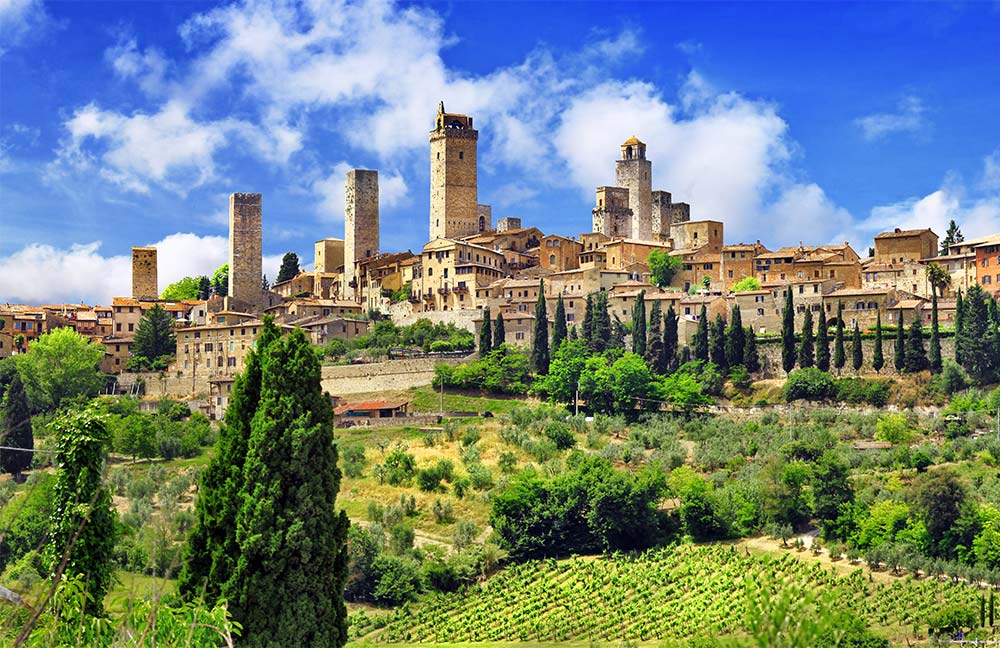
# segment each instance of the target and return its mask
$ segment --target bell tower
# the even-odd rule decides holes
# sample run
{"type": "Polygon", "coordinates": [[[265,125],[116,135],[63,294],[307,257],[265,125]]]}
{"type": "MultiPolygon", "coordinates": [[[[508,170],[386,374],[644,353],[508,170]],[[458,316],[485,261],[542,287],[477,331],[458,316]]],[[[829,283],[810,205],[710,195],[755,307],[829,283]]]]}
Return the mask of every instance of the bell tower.
{"type": "Polygon", "coordinates": [[[629,189],[628,206],[632,211],[631,237],[640,240],[653,240],[652,221],[651,161],[646,158],[646,145],[633,135],[621,145],[621,159],[616,162],[616,186],[629,189]]]}
{"type": "Polygon", "coordinates": [[[446,113],[442,101],[439,105],[434,128],[430,133],[430,239],[459,237],[474,234],[480,230],[477,189],[477,152],[478,132],[473,127],[473,118],[465,115],[446,113]]]}

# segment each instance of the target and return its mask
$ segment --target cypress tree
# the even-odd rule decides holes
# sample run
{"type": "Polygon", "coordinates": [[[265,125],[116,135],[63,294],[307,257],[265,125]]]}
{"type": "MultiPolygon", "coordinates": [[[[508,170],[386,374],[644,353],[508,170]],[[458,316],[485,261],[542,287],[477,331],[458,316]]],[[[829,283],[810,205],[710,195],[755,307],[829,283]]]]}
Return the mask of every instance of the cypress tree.
{"type": "Polygon", "coordinates": [[[563,341],[567,336],[567,327],[566,322],[565,309],[561,292],[557,298],[554,320],[552,337],[552,341],[550,349],[551,353],[555,354],[563,341]]]}
{"type": "Polygon", "coordinates": [[[479,351],[480,357],[483,357],[492,350],[491,324],[492,326],[490,306],[487,306],[483,311],[483,318],[479,336],[479,351]]]}
{"type": "Polygon", "coordinates": [[[594,301],[594,308],[590,342],[590,346],[595,353],[602,353],[608,346],[613,334],[611,319],[608,311],[607,292],[601,291],[596,294],[594,301]]]}
{"type": "Polygon", "coordinates": [[[663,351],[663,339],[661,331],[662,317],[661,303],[658,300],[653,302],[650,312],[645,358],[647,364],[654,373],[659,374],[663,374],[666,370],[663,351]]]}
{"type": "Polygon", "coordinates": [[[816,367],[823,371],[829,371],[830,367],[830,349],[828,327],[828,322],[823,311],[821,309],[819,317],[816,342],[816,349],[815,353],[816,359],[816,367]]]}
{"type": "Polygon", "coordinates": [[[31,451],[34,447],[29,402],[19,374],[12,360],[0,361],[0,445],[21,450],[0,450],[0,469],[13,475],[18,481],[22,472],[31,467],[32,455],[31,451]]]}
{"type": "Polygon", "coordinates": [[[696,331],[693,342],[693,355],[696,360],[709,361],[709,325],[706,306],[702,304],[696,331]]]}
{"type": "Polygon", "coordinates": [[[940,373],[942,366],[939,332],[939,325],[938,306],[936,290],[932,290],[932,309],[929,360],[929,367],[933,374],[940,373]]]}
{"type": "Polygon", "coordinates": [[[505,330],[502,312],[498,311],[495,319],[492,336],[493,340],[493,349],[499,349],[504,344],[506,339],[505,334],[505,330]]]}
{"type": "Polygon", "coordinates": [[[143,357],[152,362],[161,357],[174,355],[176,351],[176,341],[174,333],[174,323],[169,313],[158,304],[154,305],[142,315],[136,327],[132,349],[133,355],[143,357]]]}
{"type": "Polygon", "coordinates": [[[905,330],[904,319],[902,309],[898,309],[898,318],[896,332],[896,337],[894,343],[894,367],[898,373],[902,373],[905,363],[905,330]]]}
{"type": "Polygon", "coordinates": [[[211,297],[212,291],[212,285],[210,280],[207,276],[203,275],[199,277],[198,300],[207,300],[211,297]]]}
{"type": "Polygon", "coordinates": [[[663,347],[663,357],[662,364],[666,372],[670,371],[676,366],[678,345],[678,319],[671,303],[664,318],[663,347]]]}
{"type": "Polygon", "coordinates": [[[835,337],[834,356],[833,363],[839,374],[840,370],[846,365],[846,356],[844,342],[843,303],[838,301],[837,319],[835,337]]]}
{"type": "Polygon", "coordinates": [[[726,326],[721,314],[717,314],[715,319],[711,325],[709,337],[709,356],[711,361],[717,365],[724,374],[728,366],[725,346],[726,338],[725,330],[726,326]]]}
{"type": "Polygon", "coordinates": [[[794,327],[794,311],[791,285],[786,285],[786,297],[783,311],[782,330],[782,367],[787,374],[795,367],[796,361],[796,349],[794,327]]]}
{"type": "Polygon", "coordinates": [[[590,342],[593,328],[594,310],[594,302],[593,293],[588,294],[586,299],[584,319],[583,321],[582,328],[579,332],[580,338],[584,340],[590,347],[590,342]]]}
{"type": "Polygon", "coordinates": [[[760,371],[760,363],[756,340],[756,335],[751,327],[746,330],[746,341],[744,349],[744,358],[743,363],[749,373],[756,373],[760,371]]]}
{"type": "Polygon", "coordinates": [[[260,401],[250,424],[250,434],[237,515],[237,542],[239,550],[235,572],[223,588],[235,619],[243,626],[241,646],[343,646],[347,640],[347,614],[342,593],[348,572],[347,539],[349,521],[345,512],[335,509],[341,474],[337,464],[337,451],[332,434],[333,412],[330,400],[320,386],[320,363],[301,328],[277,340],[262,351],[260,401]]]}
{"type": "Polygon", "coordinates": [[[812,310],[807,308],[805,312],[801,337],[798,352],[798,363],[800,367],[811,367],[815,365],[815,357],[812,310]]]}
{"type": "Polygon", "coordinates": [[[574,325],[569,328],[568,336],[567,336],[569,340],[573,341],[578,339],[577,327],[574,325]]]}
{"type": "Polygon", "coordinates": [[[907,336],[904,360],[904,370],[908,373],[915,373],[927,369],[929,365],[925,348],[924,349],[922,326],[918,318],[911,325],[907,336]]]}
{"type": "Polygon", "coordinates": [[[189,601],[202,597],[211,606],[221,597],[223,585],[233,576],[239,551],[236,539],[236,520],[250,433],[250,422],[258,408],[261,389],[261,355],[280,334],[271,317],[266,315],[262,330],[255,342],[256,346],[246,355],[244,371],[236,377],[224,420],[219,430],[214,456],[202,474],[198,497],[195,503],[196,521],[186,544],[182,569],[178,581],[178,589],[182,597],[189,601]]]}
{"type": "Polygon", "coordinates": [[[856,373],[859,372],[863,363],[863,356],[861,332],[859,326],[855,323],[852,336],[852,365],[856,373]]]}
{"type": "Polygon", "coordinates": [[[956,338],[956,347],[960,348],[963,361],[962,365],[977,384],[986,384],[995,380],[997,372],[1000,367],[1000,356],[997,352],[1000,347],[1000,335],[990,316],[990,299],[977,283],[969,289],[963,303],[963,326],[961,336],[956,338]]]}
{"type": "Polygon", "coordinates": [[[646,354],[647,338],[647,328],[645,302],[645,290],[640,290],[633,308],[632,319],[632,349],[634,353],[644,357],[646,354]]]}
{"type": "Polygon", "coordinates": [[[957,364],[963,365],[960,340],[962,339],[964,326],[964,303],[962,291],[959,290],[956,297],[954,347],[954,357],[957,364]]]}
{"type": "Polygon", "coordinates": [[[742,323],[741,310],[738,304],[734,304],[731,313],[731,320],[726,332],[726,354],[728,365],[731,367],[738,365],[743,364],[745,355],[746,333],[742,323]]]}
{"type": "Polygon", "coordinates": [[[883,342],[883,337],[881,323],[881,316],[880,311],[877,314],[877,319],[875,343],[873,354],[872,363],[873,368],[877,373],[884,367],[883,342]]]}
{"type": "Polygon", "coordinates": [[[299,259],[296,253],[292,252],[288,252],[283,256],[279,272],[276,279],[276,283],[281,283],[289,280],[297,276],[300,272],[299,263],[299,259]]]}
{"type": "Polygon", "coordinates": [[[534,330],[531,352],[531,358],[532,366],[536,374],[541,375],[547,374],[549,365],[549,339],[547,309],[544,293],[544,282],[540,280],[538,299],[536,304],[534,330]]]}
{"type": "Polygon", "coordinates": [[[606,349],[625,349],[626,327],[615,312],[611,325],[611,334],[606,349]]]}

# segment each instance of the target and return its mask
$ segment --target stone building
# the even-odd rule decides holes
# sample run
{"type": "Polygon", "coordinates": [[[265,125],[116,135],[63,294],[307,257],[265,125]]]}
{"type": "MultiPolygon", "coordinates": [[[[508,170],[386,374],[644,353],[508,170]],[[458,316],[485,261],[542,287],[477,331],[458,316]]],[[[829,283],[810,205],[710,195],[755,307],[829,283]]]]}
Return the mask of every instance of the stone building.
{"type": "Polygon", "coordinates": [[[628,206],[632,213],[628,236],[641,240],[653,240],[652,217],[651,161],[646,158],[646,145],[634,136],[621,144],[621,158],[616,163],[616,186],[628,189],[628,206]]]}
{"type": "MultiPolygon", "coordinates": [[[[843,318],[845,326],[849,331],[856,324],[864,330],[875,326],[880,314],[883,325],[890,325],[889,310],[898,300],[896,289],[842,289],[834,291],[824,296],[823,300],[825,309],[828,319],[836,319],[839,304],[843,304],[843,318]]],[[[891,357],[891,345],[886,347],[887,357],[891,357]]]]}
{"type": "Polygon", "coordinates": [[[499,219],[498,218],[496,230],[499,233],[503,233],[512,230],[517,230],[522,228],[522,222],[520,217],[503,217],[499,219]]]}
{"type": "Polygon", "coordinates": [[[473,118],[462,114],[444,113],[444,105],[441,101],[436,117],[434,130],[430,132],[430,239],[443,238],[457,238],[488,229],[484,214],[481,218],[477,199],[477,152],[478,132],[473,127],[473,118]]]}
{"type": "Polygon", "coordinates": [[[583,248],[582,243],[574,239],[558,235],[550,235],[542,238],[539,250],[539,260],[541,268],[547,271],[557,272],[579,268],[579,255],[583,248]]]}
{"type": "Polygon", "coordinates": [[[670,238],[673,248],[680,249],[704,248],[704,252],[721,253],[723,245],[724,227],[722,221],[708,220],[682,221],[672,223],[670,229],[670,238]]]}
{"type": "Polygon", "coordinates": [[[231,300],[241,308],[254,311],[259,310],[262,304],[262,195],[258,193],[234,193],[230,195],[229,216],[229,281],[228,294],[231,300]]]}
{"type": "Polygon", "coordinates": [[[754,258],[759,255],[770,251],[758,241],[752,244],[739,244],[723,246],[720,256],[719,271],[719,282],[724,285],[726,291],[730,290],[732,286],[749,277],[754,277],[754,258]]]}
{"type": "Polygon", "coordinates": [[[889,263],[893,264],[924,259],[936,256],[938,251],[938,236],[929,228],[914,230],[902,230],[896,227],[893,231],[880,233],[874,237],[874,259],[875,263],[885,264],[889,263]]]}
{"type": "Polygon", "coordinates": [[[360,260],[379,255],[379,204],[378,171],[354,169],[347,172],[345,190],[346,205],[345,214],[344,276],[343,284],[344,298],[359,300],[357,264],[360,260]]]}
{"type": "Polygon", "coordinates": [[[610,237],[631,237],[632,210],[629,206],[629,192],[626,188],[603,186],[596,189],[595,206],[592,211],[592,231],[610,237]]]}
{"type": "Polygon", "coordinates": [[[506,274],[505,258],[503,252],[464,241],[445,238],[437,238],[427,243],[423,249],[421,263],[421,274],[412,281],[411,298],[418,296],[421,310],[427,311],[442,310],[455,310],[476,308],[478,303],[477,295],[480,288],[487,286],[506,274]]]}
{"type": "Polygon", "coordinates": [[[133,336],[115,337],[104,338],[101,342],[105,349],[105,354],[101,362],[100,368],[103,373],[116,374],[125,371],[127,363],[131,356],[131,349],[133,342],[133,336]]]}
{"type": "Polygon", "coordinates": [[[132,298],[137,299],[157,299],[159,295],[157,279],[157,249],[153,247],[132,247],[132,298]]]}
{"type": "MultiPolygon", "coordinates": [[[[492,208],[490,205],[477,204],[477,209],[478,221],[477,225],[479,231],[485,231],[493,229],[492,208]]],[[[500,219],[496,228],[499,230],[503,221],[508,219],[500,219]]],[[[516,219],[519,223],[515,226],[520,228],[520,219],[516,219]]]]}
{"type": "Polygon", "coordinates": [[[333,273],[343,271],[345,252],[345,241],[341,239],[329,238],[316,241],[314,248],[314,271],[320,273],[333,273]]]}

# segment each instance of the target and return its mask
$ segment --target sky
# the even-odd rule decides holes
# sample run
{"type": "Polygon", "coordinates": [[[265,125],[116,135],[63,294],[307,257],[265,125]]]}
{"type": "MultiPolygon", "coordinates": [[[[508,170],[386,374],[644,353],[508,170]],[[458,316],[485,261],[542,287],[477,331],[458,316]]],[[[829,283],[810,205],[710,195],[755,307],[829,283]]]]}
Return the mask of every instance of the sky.
{"type": "Polygon", "coordinates": [[[263,193],[265,272],[274,279],[283,253],[294,250],[308,269],[316,239],[343,236],[345,172],[354,167],[379,169],[382,251],[419,250],[428,239],[429,135],[439,100],[451,111],[473,115],[479,134],[479,203],[492,205],[494,218],[516,216],[547,233],[574,235],[590,230],[595,186],[612,184],[620,143],[634,134],[647,143],[654,186],[691,205],[692,218],[723,220],[727,243],[759,241],[770,247],[850,241],[863,256],[876,233],[894,228],[930,227],[941,236],[954,218],[967,238],[1000,230],[1000,3],[707,3],[276,1],[209,2],[0,0],[0,303],[104,303],[130,292],[130,247],[157,245],[160,289],[186,275],[209,274],[227,260],[227,196],[234,191],[263,193]]]}

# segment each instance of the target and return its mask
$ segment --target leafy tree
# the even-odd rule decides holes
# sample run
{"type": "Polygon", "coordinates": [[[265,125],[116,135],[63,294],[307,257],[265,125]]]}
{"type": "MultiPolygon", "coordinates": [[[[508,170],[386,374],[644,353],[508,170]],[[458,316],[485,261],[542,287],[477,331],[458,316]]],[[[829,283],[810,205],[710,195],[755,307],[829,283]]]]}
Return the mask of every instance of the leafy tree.
{"type": "Polygon", "coordinates": [[[692,375],[681,370],[665,377],[657,386],[659,399],[671,404],[676,409],[688,416],[702,407],[712,404],[712,399],[704,393],[703,385],[692,375]]]}
{"type": "Polygon", "coordinates": [[[942,361],[940,344],[938,306],[936,291],[932,296],[932,310],[929,361],[929,367],[932,373],[940,373],[942,368],[942,361]]]}
{"type": "Polygon", "coordinates": [[[794,327],[794,310],[791,286],[786,285],[786,297],[783,312],[781,340],[782,338],[782,365],[785,372],[788,373],[795,367],[796,361],[796,349],[794,327]]]}
{"type": "Polygon", "coordinates": [[[693,342],[694,357],[698,360],[709,361],[709,324],[706,306],[703,302],[701,309],[693,342]]]}
{"type": "Polygon", "coordinates": [[[672,369],[676,366],[678,343],[678,319],[671,302],[664,319],[662,366],[668,371],[672,369]]]}
{"type": "Polygon", "coordinates": [[[173,356],[176,351],[176,339],[173,326],[173,321],[168,312],[158,304],[154,304],[154,306],[146,311],[139,320],[136,330],[132,347],[134,356],[144,358],[151,364],[163,357],[173,356]]]}
{"type": "Polygon", "coordinates": [[[551,361],[548,374],[539,379],[534,385],[534,389],[543,394],[547,395],[554,401],[566,403],[573,402],[578,384],[589,354],[585,341],[569,339],[556,350],[551,361]]]}
{"type": "Polygon", "coordinates": [[[605,412],[610,411],[624,412],[636,410],[637,399],[646,398],[651,393],[652,377],[642,358],[632,353],[626,353],[609,365],[608,359],[603,356],[593,356],[586,360],[579,381],[580,396],[585,399],[592,410],[605,412]]]}
{"type": "Polygon", "coordinates": [[[960,228],[954,220],[951,220],[948,225],[945,235],[940,242],[940,255],[948,255],[950,246],[964,241],[964,236],[961,231],[960,228]]]}
{"type": "Polygon", "coordinates": [[[726,349],[726,326],[721,314],[717,314],[715,319],[710,326],[709,343],[709,357],[712,362],[719,366],[724,373],[728,367],[726,349]]]}
{"type": "Polygon", "coordinates": [[[492,325],[490,309],[488,305],[483,311],[483,316],[482,323],[479,334],[479,355],[483,356],[492,350],[491,324],[492,325]]]}
{"type": "Polygon", "coordinates": [[[734,367],[743,363],[745,357],[746,335],[746,331],[743,326],[742,321],[741,310],[738,304],[734,304],[728,328],[726,330],[726,350],[727,366],[734,367]]]}
{"type": "Polygon", "coordinates": [[[859,372],[863,363],[863,354],[861,332],[859,326],[855,324],[852,335],[852,365],[856,373],[859,372]]]}
{"type": "Polygon", "coordinates": [[[661,304],[658,300],[653,302],[650,312],[645,358],[647,364],[654,373],[658,374],[662,374],[666,372],[666,365],[663,350],[663,337],[661,331],[661,327],[663,320],[662,315],[661,304]]]}
{"type": "Polygon", "coordinates": [[[200,279],[196,277],[185,277],[169,285],[161,292],[160,299],[171,301],[178,301],[186,299],[195,299],[199,298],[199,293],[200,279]]]}
{"type": "Polygon", "coordinates": [[[904,357],[904,371],[908,373],[915,373],[927,369],[929,365],[925,348],[923,342],[923,336],[921,323],[918,318],[911,324],[906,341],[906,347],[904,357]]]}
{"type": "Polygon", "coordinates": [[[652,250],[647,259],[647,264],[649,265],[652,283],[662,288],[669,286],[673,278],[682,266],[681,257],[671,255],[668,251],[658,250],[652,250]]]}
{"type": "Polygon", "coordinates": [[[632,319],[632,351],[638,355],[645,357],[647,344],[647,327],[645,301],[645,290],[641,290],[638,294],[633,308],[632,319]]]}
{"type": "Polygon", "coordinates": [[[954,547],[948,545],[948,537],[962,514],[965,507],[969,505],[969,497],[967,487],[957,473],[952,468],[939,468],[939,469],[921,474],[914,480],[912,493],[915,510],[922,518],[932,542],[932,551],[938,556],[950,556],[954,547]]]}
{"type": "Polygon", "coordinates": [[[807,308],[804,316],[802,332],[799,344],[798,355],[798,365],[803,368],[815,366],[815,353],[813,327],[813,319],[811,309],[807,308]]]}
{"type": "Polygon", "coordinates": [[[756,335],[751,328],[746,328],[745,342],[743,364],[750,373],[758,373],[761,369],[759,355],[757,345],[756,335]]]}
{"type": "Polygon", "coordinates": [[[295,252],[288,252],[283,255],[281,265],[276,279],[276,283],[281,283],[289,280],[295,277],[300,273],[299,258],[295,252]]]}
{"type": "Polygon", "coordinates": [[[203,275],[198,278],[198,290],[197,299],[202,300],[207,300],[211,297],[212,291],[212,286],[211,281],[207,276],[203,275]]]}
{"type": "Polygon", "coordinates": [[[0,450],[0,469],[13,475],[18,480],[22,472],[31,466],[34,444],[28,399],[19,374],[12,360],[0,361],[0,445],[16,449],[12,450],[0,450]]]}
{"type": "Polygon", "coordinates": [[[105,419],[92,404],[83,410],[68,413],[52,424],[57,433],[57,470],[49,529],[49,542],[45,551],[45,561],[50,571],[57,574],[64,563],[63,577],[80,579],[88,596],[92,599],[91,607],[98,616],[103,609],[103,600],[113,581],[112,553],[116,540],[116,514],[112,506],[111,493],[101,484],[109,440],[105,419]]]}
{"type": "Polygon", "coordinates": [[[218,296],[223,297],[228,296],[229,284],[229,267],[227,262],[214,271],[211,279],[213,291],[218,296]]]}
{"type": "Polygon", "coordinates": [[[98,368],[104,356],[103,346],[88,340],[70,328],[57,328],[39,337],[31,346],[28,352],[17,356],[16,363],[32,406],[35,411],[56,409],[65,399],[83,395],[89,397],[96,395],[104,382],[98,368]]]}
{"type": "Polygon", "coordinates": [[[532,366],[536,374],[544,375],[548,370],[550,357],[549,352],[549,341],[547,307],[544,292],[544,281],[540,279],[538,298],[535,311],[534,332],[531,353],[532,366]]]}
{"type": "Polygon", "coordinates": [[[902,373],[905,366],[905,355],[906,351],[905,338],[905,329],[903,311],[899,308],[897,320],[896,335],[894,342],[894,366],[897,372],[902,373]]]}
{"type": "Polygon", "coordinates": [[[134,461],[138,458],[148,459],[156,456],[158,450],[157,443],[157,430],[150,417],[136,413],[123,418],[119,423],[119,430],[116,445],[117,452],[132,456],[134,461]]]}
{"type": "Polygon", "coordinates": [[[258,408],[261,396],[262,354],[279,335],[279,329],[275,326],[271,317],[265,317],[263,328],[256,341],[256,348],[247,353],[244,371],[236,378],[224,421],[220,427],[216,445],[216,453],[202,475],[198,497],[195,504],[196,522],[186,545],[183,566],[179,576],[178,590],[187,601],[202,597],[209,603],[217,601],[222,594],[222,588],[234,573],[239,550],[236,539],[236,516],[240,506],[240,494],[244,482],[243,469],[246,461],[251,422],[258,408]]]}
{"type": "Polygon", "coordinates": [[[837,317],[835,336],[833,364],[839,373],[846,363],[846,356],[844,342],[844,333],[843,306],[842,302],[838,302],[837,317]]]}
{"type": "Polygon", "coordinates": [[[731,292],[738,293],[756,291],[761,289],[761,282],[755,277],[749,276],[742,279],[731,287],[731,292]]]}
{"type": "Polygon", "coordinates": [[[506,341],[505,328],[502,313],[498,310],[494,323],[492,337],[493,349],[496,349],[502,346],[506,341]]]}
{"type": "Polygon", "coordinates": [[[347,515],[334,509],[341,476],[337,463],[337,450],[330,432],[333,422],[332,407],[320,384],[320,364],[303,331],[297,330],[270,343],[261,353],[260,401],[252,419],[236,520],[236,537],[239,553],[235,571],[222,590],[232,606],[234,618],[242,624],[244,646],[343,646],[347,639],[347,615],[342,594],[347,574],[346,538],[349,525],[347,515]]]}
{"type": "Polygon", "coordinates": [[[824,538],[828,540],[835,539],[846,540],[851,529],[845,527],[843,518],[847,510],[854,501],[854,492],[850,482],[850,468],[844,459],[834,452],[827,450],[817,461],[812,471],[813,506],[814,514],[820,521],[824,538]]]}
{"type": "Polygon", "coordinates": [[[991,321],[989,299],[980,285],[975,284],[968,291],[963,303],[963,325],[960,333],[956,332],[956,347],[961,349],[961,364],[975,383],[986,384],[995,379],[997,372],[1000,367],[1000,356],[997,352],[1000,342],[997,338],[1000,334],[995,323],[991,321]]]}
{"type": "Polygon", "coordinates": [[[787,402],[801,399],[810,400],[823,400],[831,397],[834,393],[835,389],[833,380],[829,374],[814,367],[807,367],[791,371],[783,388],[783,394],[787,402]]]}
{"type": "Polygon", "coordinates": [[[823,371],[828,371],[830,367],[830,350],[828,326],[828,322],[824,312],[820,310],[816,341],[816,349],[815,353],[816,359],[816,366],[823,371]]]}
{"type": "Polygon", "coordinates": [[[550,351],[553,355],[567,336],[567,330],[565,308],[561,292],[557,298],[556,308],[555,310],[551,345],[550,351]]]}
{"type": "Polygon", "coordinates": [[[884,367],[883,342],[881,320],[881,315],[878,311],[877,316],[875,344],[873,352],[872,363],[873,368],[877,373],[884,367]]]}
{"type": "Polygon", "coordinates": [[[952,280],[951,276],[946,269],[936,263],[932,262],[925,265],[925,275],[932,288],[932,296],[943,294],[944,290],[951,286],[952,280]]]}

